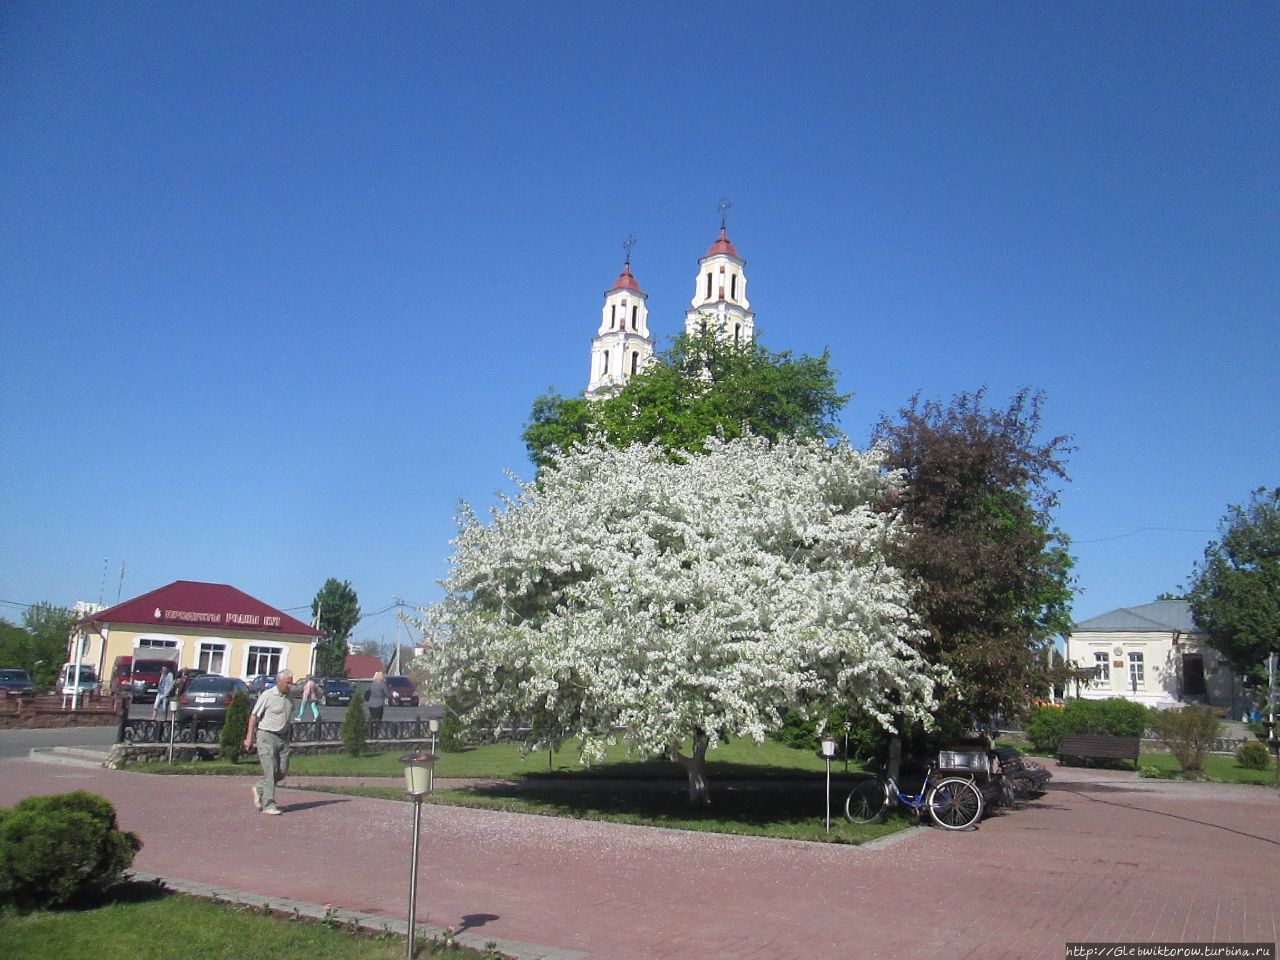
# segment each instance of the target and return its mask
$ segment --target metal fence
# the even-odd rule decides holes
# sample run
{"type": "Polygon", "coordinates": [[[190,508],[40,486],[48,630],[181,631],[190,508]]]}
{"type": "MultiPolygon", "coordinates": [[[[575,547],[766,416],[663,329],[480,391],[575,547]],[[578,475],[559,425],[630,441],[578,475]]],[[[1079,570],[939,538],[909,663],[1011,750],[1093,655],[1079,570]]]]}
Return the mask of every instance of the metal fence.
{"type": "MultiPolygon", "coordinates": [[[[122,722],[117,739],[134,743],[187,743],[216,745],[219,741],[223,724],[217,721],[181,721],[138,719],[130,719],[122,722]]],[[[412,742],[430,740],[429,720],[418,718],[413,720],[385,720],[368,722],[367,740],[412,742]]],[[[294,721],[290,728],[290,741],[297,745],[332,743],[340,741],[342,721],[294,721]]]]}

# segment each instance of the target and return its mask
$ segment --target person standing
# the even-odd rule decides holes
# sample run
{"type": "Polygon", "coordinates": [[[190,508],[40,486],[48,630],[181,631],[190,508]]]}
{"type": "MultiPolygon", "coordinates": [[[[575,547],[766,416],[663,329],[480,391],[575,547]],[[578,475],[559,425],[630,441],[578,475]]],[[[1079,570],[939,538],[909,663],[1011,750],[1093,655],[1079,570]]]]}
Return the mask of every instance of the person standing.
{"type": "Polygon", "coordinates": [[[275,801],[275,788],[287,776],[290,753],[289,730],[292,707],[288,694],[293,682],[292,671],[282,670],[277,673],[275,685],[262,692],[252,709],[243,746],[246,752],[254,742],[255,731],[257,750],[264,776],[260,783],[251,787],[255,807],[264,814],[278,815],[282,813],[275,801]]]}
{"type": "Polygon", "coordinates": [[[163,669],[157,688],[157,694],[153,706],[152,721],[156,720],[161,716],[167,713],[169,700],[174,686],[174,675],[170,666],[166,665],[163,669]]]}
{"type": "Polygon", "coordinates": [[[321,718],[318,707],[319,693],[319,688],[313,676],[308,676],[304,682],[300,704],[296,720],[302,721],[308,705],[311,709],[313,719],[317,721],[321,718]]]}
{"type": "Polygon", "coordinates": [[[382,671],[377,671],[373,676],[367,697],[370,722],[378,722],[382,720],[384,708],[388,699],[389,693],[382,671]]]}

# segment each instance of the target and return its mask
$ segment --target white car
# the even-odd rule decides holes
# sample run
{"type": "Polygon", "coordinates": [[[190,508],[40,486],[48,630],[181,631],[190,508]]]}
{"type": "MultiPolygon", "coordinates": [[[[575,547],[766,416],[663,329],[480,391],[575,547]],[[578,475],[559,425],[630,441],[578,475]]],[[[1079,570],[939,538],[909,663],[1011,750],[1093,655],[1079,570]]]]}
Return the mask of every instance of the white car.
{"type": "Polygon", "coordinates": [[[76,664],[67,663],[63,666],[57,681],[56,690],[59,695],[70,695],[78,691],[79,695],[96,694],[99,690],[99,682],[93,667],[84,664],[80,665],[78,683],[75,678],[76,664]]]}

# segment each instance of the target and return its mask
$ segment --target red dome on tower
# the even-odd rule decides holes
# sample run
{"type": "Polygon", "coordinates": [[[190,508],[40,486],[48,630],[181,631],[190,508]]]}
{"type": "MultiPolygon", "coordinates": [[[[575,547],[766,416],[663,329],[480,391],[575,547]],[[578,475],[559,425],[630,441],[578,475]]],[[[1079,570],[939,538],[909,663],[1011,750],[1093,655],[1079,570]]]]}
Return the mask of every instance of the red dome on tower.
{"type": "Polygon", "coordinates": [[[726,234],[726,228],[722,225],[719,238],[713,244],[705,255],[709,257],[721,254],[726,254],[735,258],[741,259],[726,234]]]}
{"type": "Polygon", "coordinates": [[[630,271],[629,260],[624,266],[623,270],[609,292],[620,289],[626,289],[641,292],[637,282],[630,271]]]}

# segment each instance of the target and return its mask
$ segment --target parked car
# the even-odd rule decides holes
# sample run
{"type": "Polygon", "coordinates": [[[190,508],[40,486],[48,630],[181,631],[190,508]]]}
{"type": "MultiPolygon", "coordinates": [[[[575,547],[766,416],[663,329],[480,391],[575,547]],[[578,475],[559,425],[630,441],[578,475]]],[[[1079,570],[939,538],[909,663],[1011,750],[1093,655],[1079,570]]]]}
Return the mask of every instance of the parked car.
{"type": "Polygon", "coordinates": [[[247,687],[251,700],[256,700],[259,695],[266,690],[276,684],[276,679],[275,675],[257,675],[249,680],[247,687]]]}
{"type": "Polygon", "coordinates": [[[173,670],[177,667],[173,658],[157,658],[139,659],[135,658],[131,665],[130,687],[132,699],[136,702],[155,697],[158,691],[158,685],[165,668],[173,670]]]}
{"type": "Polygon", "coordinates": [[[56,684],[56,692],[61,695],[70,695],[78,689],[79,695],[96,694],[100,688],[96,673],[92,667],[85,665],[79,666],[78,684],[76,678],[76,664],[68,663],[63,665],[56,684]]]}
{"type": "Polygon", "coordinates": [[[27,670],[5,668],[0,670],[0,689],[13,696],[27,696],[34,695],[36,691],[34,683],[27,670]]]}
{"type": "Polygon", "coordinates": [[[110,676],[109,685],[110,693],[124,695],[132,693],[132,655],[123,655],[115,658],[110,676]]]}
{"type": "Polygon", "coordinates": [[[345,678],[328,678],[323,681],[322,688],[322,701],[325,706],[339,705],[344,706],[350,703],[355,693],[355,685],[345,678]]]}
{"type": "Polygon", "coordinates": [[[419,699],[415,685],[411,679],[405,676],[386,676],[385,680],[388,690],[388,704],[395,706],[419,706],[419,699]]]}
{"type": "Polygon", "coordinates": [[[221,722],[225,720],[227,712],[236,693],[241,692],[248,693],[248,687],[242,680],[211,674],[202,674],[191,679],[178,699],[177,718],[179,722],[192,720],[221,722]]]}

